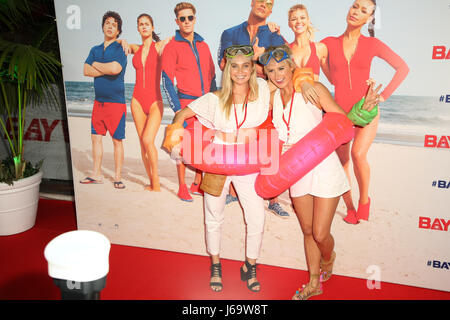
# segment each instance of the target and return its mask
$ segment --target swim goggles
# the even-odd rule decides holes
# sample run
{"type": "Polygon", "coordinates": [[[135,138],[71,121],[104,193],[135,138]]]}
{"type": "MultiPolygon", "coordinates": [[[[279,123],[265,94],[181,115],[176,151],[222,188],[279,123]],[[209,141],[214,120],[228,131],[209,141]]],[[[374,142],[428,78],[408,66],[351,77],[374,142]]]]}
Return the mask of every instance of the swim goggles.
{"type": "Polygon", "coordinates": [[[267,8],[272,9],[273,5],[273,2],[270,0],[257,0],[255,1],[260,3],[264,2],[267,7],[267,8]]]}
{"type": "Polygon", "coordinates": [[[233,45],[225,49],[225,56],[228,58],[233,58],[240,54],[244,55],[246,57],[253,56],[254,54],[253,47],[248,45],[233,45]]]}
{"type": "Polygon", "coordinates": [[[262,65],[266,66],[270,61],[272,58],[278,63],[290,57],[288,53],[284,50],[281,48],[277,48],[272,51],[269,51],[264,53],[259,57],[259,61],[262,65]]]}

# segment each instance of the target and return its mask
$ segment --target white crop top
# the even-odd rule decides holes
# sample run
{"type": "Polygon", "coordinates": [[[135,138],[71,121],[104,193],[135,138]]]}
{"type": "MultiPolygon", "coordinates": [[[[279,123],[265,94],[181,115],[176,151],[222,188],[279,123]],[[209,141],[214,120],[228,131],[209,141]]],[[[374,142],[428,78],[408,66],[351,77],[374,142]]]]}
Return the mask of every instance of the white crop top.
{"type": "MultiPolygon", "coordinates": [[[[195,112],[199,121],[208,128],[228,133],[233,133],[237,131],[236,119],[233,108],[228,119],[225,114],[221,109],[219,99],[214,93],[210,92],[197,99],[187,106],[195,112]]],[[[261,125],[267,118],[269,110],[270,96],[270,91],[266,81],[260,78],[257,78],[258,86],[258,99],[247,104],[247,113],[246,117],[241,103],[236,105],[236,110],[237,120],[240,125],[244,118],[246,119],[240,128],[252,128],[261,125]]]]}

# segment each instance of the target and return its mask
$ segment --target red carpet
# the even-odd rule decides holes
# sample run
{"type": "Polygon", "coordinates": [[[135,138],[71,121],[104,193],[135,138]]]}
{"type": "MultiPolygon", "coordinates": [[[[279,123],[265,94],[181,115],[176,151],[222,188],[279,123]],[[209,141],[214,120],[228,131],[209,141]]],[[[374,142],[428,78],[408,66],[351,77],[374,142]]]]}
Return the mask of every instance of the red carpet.
{"type": "MultiPolygon", "coordinates": [[[[110,268],[105,289],[101,293],[101,299],[106,300],[212,300],[220,299],[245,300],[253,299],[262,300],[289,300],[301,282],[307,281],[307,273],[299,270],[260,265],[258,269],[258,277],[262,285],[262,290],[258,293],[251,293],[240,279],[239,270],[242,263],[237,261],[223,260],[223,278],[224,290],[220,293],[214,293],[209,288],[209,268],[210,262],[208,257],[117,245],[112,245],[110,256],[110,268]]],[[[41,199],[35,227],[21,234],[0,237],[0,300],[60,300],[60,292],[47,273],[47,264],[43,252],[47,243],[59,234],[76,229],[76,219],[74,206],[72,202],[41,199]]],[[[316,300],[414,300],[419,299],[450,300],[450,293],[382,282],[380,290],[368,290],[365,280],[334,275],[324,286],[324,294],[311,299],[316,300]]]]}

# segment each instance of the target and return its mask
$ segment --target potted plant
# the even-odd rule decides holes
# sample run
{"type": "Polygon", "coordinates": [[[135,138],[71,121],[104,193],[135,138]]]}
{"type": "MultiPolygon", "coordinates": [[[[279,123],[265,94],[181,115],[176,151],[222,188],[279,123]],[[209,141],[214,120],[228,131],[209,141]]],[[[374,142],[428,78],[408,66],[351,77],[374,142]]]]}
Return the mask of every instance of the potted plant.
{"type": "Polygon", "coordinates": [[[50,7],[53,8],[53,1],[37,0],[0,0],[0,9],[0,133],[10,152],[4,159],[0,159],[0,235],[7,235],[22,232],[34,226],[39,198],[39,186],[43,175],[40,169],[42,162],[34,165],[24,159],[24,130],[26,123],[26,108],[43,103],[58,104],[54,86],[60,82],[61,66],[58,55],[54,17],[48,14],[50,7]]]}

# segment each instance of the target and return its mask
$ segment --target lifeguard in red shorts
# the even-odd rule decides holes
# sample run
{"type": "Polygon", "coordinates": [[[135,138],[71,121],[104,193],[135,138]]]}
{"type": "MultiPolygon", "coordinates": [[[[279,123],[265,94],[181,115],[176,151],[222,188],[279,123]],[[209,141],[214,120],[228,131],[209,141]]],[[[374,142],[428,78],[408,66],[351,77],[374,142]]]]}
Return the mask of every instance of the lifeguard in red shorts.
{"type": "Polygon", "coordinates": [[[104,37],[104,42],[99,45],[92,48],[84,65],[84,75],[90,77],[94,77],[94,83],[95,99],[92,113],[91,130],[93,165],[93,170],[92,175],[84,178],[80,183],[85,184],[102,183],[101,172],[101,166],[103,154],[102,138],[109,132],[113,141],[115,166],[114,187],[118,189],[124,189],[125,187],[121,180],[121,172],[123,163],[124,155],[122,140],[125,138],[125,128],[126,112],[124,80],[124,76],[127,63],[127,59],[120,44],[115,41],[121,32],[122,21],[120,16],[117,12],[107,11],[103,17],[102,26],[104,37]]]}

